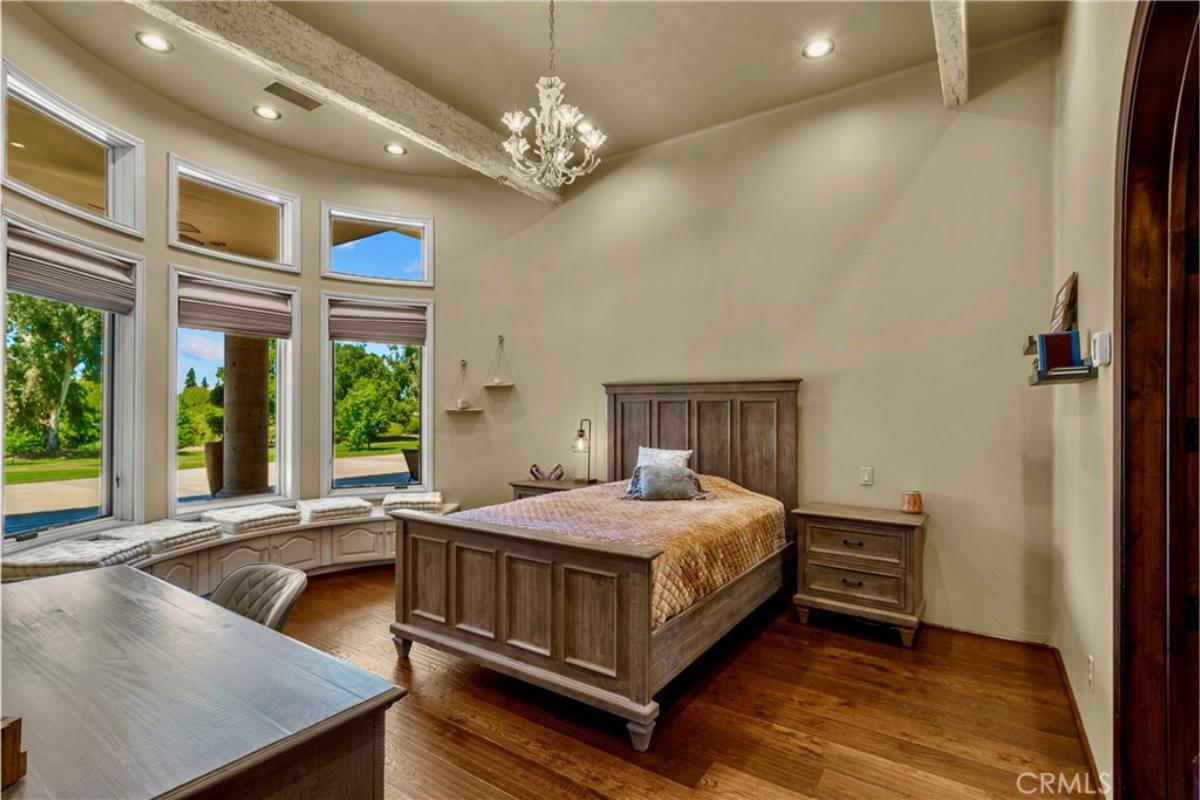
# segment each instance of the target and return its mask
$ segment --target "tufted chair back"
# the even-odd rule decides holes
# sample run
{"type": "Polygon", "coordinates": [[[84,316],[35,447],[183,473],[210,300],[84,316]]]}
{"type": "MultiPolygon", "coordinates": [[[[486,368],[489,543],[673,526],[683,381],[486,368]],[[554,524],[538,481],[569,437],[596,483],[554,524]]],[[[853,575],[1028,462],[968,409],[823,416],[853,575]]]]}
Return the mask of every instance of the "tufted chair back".
{"type": "Polygon", "coordinates": [[[307,584],[307,578],[304,572],[288,567],[272,564],[253,564],[235,569],[216,588],[210,598],[213,602],[240,615],[278,631],[282,630],[287,619],[307,584]]]}

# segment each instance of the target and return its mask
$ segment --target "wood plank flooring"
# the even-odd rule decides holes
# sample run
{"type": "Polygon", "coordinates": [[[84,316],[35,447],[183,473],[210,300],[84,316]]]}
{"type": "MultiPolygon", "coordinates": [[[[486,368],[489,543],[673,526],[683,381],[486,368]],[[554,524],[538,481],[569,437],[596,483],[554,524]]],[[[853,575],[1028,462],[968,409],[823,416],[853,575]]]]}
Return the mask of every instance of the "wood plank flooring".
{"type": "Polygon", "coordinates": [[[899,647],[894,633],[816,615],[812,628],[793,622],[785,602],[774,602],[744,622],[658,697],[663,708],[649,753],[631,750],[622,720],[417,644],[409,662],[397,659],[388,630],[393,617],[393,574],[390,568],[377,568],[313,578],[286,628],[287,634],[411,689],[387,714],[387,797],[443,800],[465,798],[689,798],[831,800],[1021,797],[1016,781],[1022,772],[1054,772],[1084,780],[1086,766],[1065,691],[1050,650],[934,628],[922,629],[912,650],[899,647]]]}

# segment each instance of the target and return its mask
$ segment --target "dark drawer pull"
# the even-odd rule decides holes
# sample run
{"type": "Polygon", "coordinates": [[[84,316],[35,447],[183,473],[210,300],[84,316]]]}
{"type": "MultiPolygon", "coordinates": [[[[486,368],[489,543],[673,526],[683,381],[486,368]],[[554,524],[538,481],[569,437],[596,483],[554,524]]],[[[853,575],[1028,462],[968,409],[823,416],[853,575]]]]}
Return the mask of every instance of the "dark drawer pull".
{"type": "Polygon", "coordinates": [[[860,580],[856,581],[852,581],[843,577],[842,582],[845,586],[855,588],[861,588],[863,585],[863,581],[860,580]]]}
{"type": "Polygon", "coordinates": [[[843,545],[847,547],[857,548],[861,548],[864,546],[864,542],[861,540],[855,541],[851,541],[847,539],[843,539],[843,545]]]}

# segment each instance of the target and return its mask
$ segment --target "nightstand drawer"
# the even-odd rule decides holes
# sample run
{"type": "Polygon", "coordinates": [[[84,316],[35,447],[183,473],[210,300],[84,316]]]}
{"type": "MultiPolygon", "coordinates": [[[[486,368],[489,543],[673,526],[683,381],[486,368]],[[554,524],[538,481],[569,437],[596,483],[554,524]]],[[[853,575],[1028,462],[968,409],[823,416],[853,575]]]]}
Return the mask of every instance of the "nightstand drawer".
{"type": "Polygon", "coordinates": [[[886,609],[905,610],[904,576],[900,575],[883,574],[822,563],[809,560],[803,566],[801,592],[837,598],[849,603],[886,609]]]}
{"type": "Polygon", "coordinates": [[[905,565],[905,539],[902,534],[851,526],[831,525],[809,521],[805,527],[805,552],[816,556],[832,556],[900,567],[905,565]]]}

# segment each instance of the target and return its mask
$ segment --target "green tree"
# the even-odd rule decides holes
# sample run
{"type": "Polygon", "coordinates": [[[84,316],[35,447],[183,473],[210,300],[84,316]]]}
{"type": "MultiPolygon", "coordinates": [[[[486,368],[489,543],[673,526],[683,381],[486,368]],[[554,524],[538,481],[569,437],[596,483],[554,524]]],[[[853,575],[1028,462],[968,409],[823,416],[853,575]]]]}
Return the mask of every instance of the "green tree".
{"type": "Polygon", "coordinates": [[[336,434],[353,450],[370,449],[370,443],[387,431],[398,412],[398,404],[387,384],[366,377],[354,385],[336,408],[335,419],[336,434]]]}
{"type": "Polygon", "coordinates": [[[70,422],[74,446],[98,447],[100,440],[100,391],[104,314],[97,310],[8,291],[6,327],[7,359],[7,380],[5,400],[6,424],[42,433],[46,450],[57,451],[61,448],[64,425],[70,422]],[[79,385],[88,380],[96,387],[90,390],[79,385]]]}
{"type": "Polygon", "coordinates": [[[194,368],[189,368],[185,376],[184,389],[197,388],[197,376],[194,368]]]}
{"type": "Polygon", "coordinates": [[[206,376],[200,380],[200,386],[208,390],[209,384],[206,376]]]}

